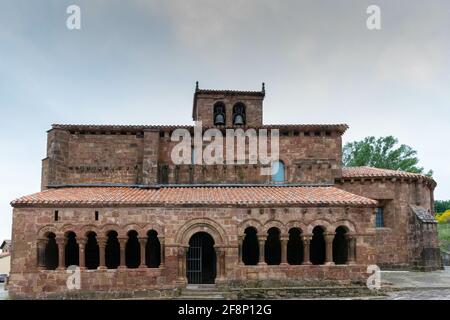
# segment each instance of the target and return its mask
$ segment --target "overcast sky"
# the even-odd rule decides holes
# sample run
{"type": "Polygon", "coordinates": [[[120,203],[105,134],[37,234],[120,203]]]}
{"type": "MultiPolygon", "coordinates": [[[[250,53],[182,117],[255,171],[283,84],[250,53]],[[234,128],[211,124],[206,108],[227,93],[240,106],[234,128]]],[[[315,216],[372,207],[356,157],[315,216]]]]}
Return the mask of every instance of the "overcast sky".
{"type": "Polygon", "coordinates": [[[9,204],[14,198],[39,191],[41,174],[41,159],[45,158],[46,134],[52,123],[101,124],[190,124],[193,92],[197,79],[202,88],[259,90],[262,82],[266,83],[266,98],[264,104],[264,123],[347,123],[351,127],[344,137],[344,143],[371,135],[378,136],[393,135],[417,150],[422,166],[435,172],[437,199],[450,199],[449,132],[450,108],[450,1],[313,0],[309,1],[240,0],[226,1],[202,0],[140,0],[128,1],[110,0],[50,1],[0,0],[0,240],[11,237],[11,208],[9,204]],[[66,25],[66,9],[71,3],[81,7],[81,30],[67,30],[66,25]],[[375,4],[381,8],[381,30],[369,31],[366,26],[367,6],[375,4]]]}

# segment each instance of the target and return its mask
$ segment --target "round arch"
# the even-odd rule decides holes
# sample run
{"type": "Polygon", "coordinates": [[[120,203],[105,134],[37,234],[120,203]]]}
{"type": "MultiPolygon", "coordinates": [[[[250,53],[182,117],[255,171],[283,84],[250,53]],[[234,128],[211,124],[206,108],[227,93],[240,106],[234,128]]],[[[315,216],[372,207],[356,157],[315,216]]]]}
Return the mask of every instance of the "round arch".
{"type": "Polygon", "coordinates": [[[219,224],[211,219],[207,218],[203,218],[199,219],[194,219],[189,221],[180,228],[177,233],[175,238],[177,243],[185,246],[189,246],[189,241],[193,235],[199,232],[204,232],[209,234],[213,238],[215,245],[222,246],[228,244],[225,231],[219,224]]]}
{"type": "Polygon", "coordinates": [[[335,232],[335,231],[338,227],[342,227],[350,234],[358,233],[356,227],[354,223],[348,220],[337,220],[331,227],[332,231],[335,232]]]}
{"type": "Polygon", "coordinates": [[[238,226],[238,233],[239,235],[243,235],[245,231],[248,227],[252,227],[256,230],[258,234],[261,233],[263,228],[261,223],[258,220],[254,219],[248,219],[244,221],[238,226]]]}
{"type": "Polygon", "coordinates": [[[263,233],[266,234],[268,233],[269,229],[273,228],[277,228],[280,232],[280,235],[286,235],[286,229],[284,225],[281,221],[277,220],[268,220],[263,226],[263,233]]]}
{"type": "Polygon", "coordinates": [[[332,223],[329,221],[325,219],[319,219],[312,221],[307,227],[307,232],[308,234],[312,234],[315,227],[319,226],[323,228],[325,233],[330,233],[334,232],[334,229],[332,227],[332,223]]]}
{"type": "Polygon", "coordinates": [[[39,229],[38,233],[38,238],[43,239],[47,238],[47,236],[51,233],[55,234],[57,236],[60,234],[57,229],[54,225],[46,225],[39,229]]]}

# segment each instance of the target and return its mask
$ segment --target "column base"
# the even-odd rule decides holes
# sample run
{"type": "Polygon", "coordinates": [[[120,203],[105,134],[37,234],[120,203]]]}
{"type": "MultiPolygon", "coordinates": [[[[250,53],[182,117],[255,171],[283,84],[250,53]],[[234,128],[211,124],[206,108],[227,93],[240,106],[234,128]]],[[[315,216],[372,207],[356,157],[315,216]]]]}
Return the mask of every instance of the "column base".
{"type": "Polygon", "coordinates": [[[314,265],[310,262],[303,262],[302,265],[314,265]]]}
{"type": "Polygon", "coordinates": [[[286,262],[283,262],[279,264],[282,266],[288,266],[290,265],[286,262]]]}
{"type": "Polygon", "coordinates": [[[323,265],[329,266],[333,266],[336,264],[333,262],[327,262],[323,265]]]}
{"type": "Polygon", "coordinates": [[[267,263],[265,262],[258,262],[258,264],[256,265],[263,266],[267,266],[267,263]]]}
{"type": "Polygon", "coordinates": [[[124,271],[128,268],[125,266],[120,266],[116,269],[119,271],[124,271]]]}
{"type": "Polygon", "coordinates": [[[66,269],[66,267],[58,267],[57,266],[56,271],[65,271],[66,269]]]}
{"type": "Polygon", "coordinates": [[[348,265],[356,265],[357,264],[356,261],[350,261],[349,260],[348,265]]]}
{"type": "Polygon", "coordinates": [[[106,271],[107,269],[107,267],[105,266],[101,266],[97,267],[97,270],[102,271],[106,271]]]}
{"type": "Polygon", "coordinates": [[[147,269],[147,265],[141,265],[140,264],[139,269],[143,270],[147,269]]]}

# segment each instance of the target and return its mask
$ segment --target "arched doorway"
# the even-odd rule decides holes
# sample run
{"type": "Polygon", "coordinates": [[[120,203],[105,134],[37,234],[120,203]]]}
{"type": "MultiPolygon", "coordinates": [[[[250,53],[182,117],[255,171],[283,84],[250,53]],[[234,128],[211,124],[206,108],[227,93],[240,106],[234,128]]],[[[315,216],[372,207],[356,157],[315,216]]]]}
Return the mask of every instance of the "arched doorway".
{"type": "Polygon", "coordinates": [[[189,248],[187,254],[186,268],[188,283],[191,284],[212,284],[215,282],[216,274],[216,253],[214,247],[214,240],[207,232],[198,232],[192,236],[189,242],[189,248]]]}

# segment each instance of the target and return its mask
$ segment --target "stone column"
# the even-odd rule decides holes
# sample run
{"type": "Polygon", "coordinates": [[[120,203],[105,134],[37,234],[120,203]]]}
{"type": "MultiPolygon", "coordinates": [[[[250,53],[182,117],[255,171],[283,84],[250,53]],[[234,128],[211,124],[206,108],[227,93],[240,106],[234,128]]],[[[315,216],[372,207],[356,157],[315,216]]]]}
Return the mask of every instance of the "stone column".
{"type": "Polygon", "coordinates": [[[180,282],[184,282],[185,278],[185,270],[184,272],[185,266],[185,261],[186,249],[182,246],[181,245],[178,249],[178,281],[180,282]]]}
{"type": "Polygon", "coordinates": [[[141,259],[139,268],[143,269],[147,268],[146,261],[146,251],[147,237],[141,237],[143,238],[139,238],[140,248],[140,257],[141,259]]]}
{"type": "Polygon", "coordinates": [[[243,265],[242,249],[243,247],[243,240],[245,236],[238,236],[238,265],[243,265]]]}
{"type": "Polygon", "coordinates": [[[281,236],[280,241],[281,239],[281,263],[282,265],[286,265],[288,264],[287,259],[287,246],[289,238],[289,236],[283,235],[285,236],[281,236]]]}
{"type": "Polygon", "coordinates": [[[265,246],[266,236],[258,236],[259,246],[259,261],[258,265],[266,265],[265,258],[265,246]]]}
{"type": "Polygon", "coordinates": [[[37,266],[38,270],[45,270],[45,249],[48,241],[49,240],[44,238],[42,239],[38,239],[37,242],[37,266]]]}
{"type": "Polygon", "coordinates": [[[58,247],[58,270],[65,270],[65,247],[66,239],[64,238],[58,238],[56,240],[58,247]]]}
{"type": "Polygon", "coordinates": [[[303,265],[310,265],[312,264],[310,260],[310,243],[312,239],[312,236],[310,235],[304,235],[306,236],[302,236],[303,246],[303,265]]]}
{"type": "Polygon", "coordinates": [[[85,248],[87,240],[85,239],[80,239],[78,240],[79,252],[79,266],[80,270],[84,270],[86,269],[85,260],[85,248]]]}
{"type": "Polygon", "coordinates": [[[326,252],[325,265],[334,265],[333,258],[333,242],[335,234],[333,233],[328,233],[324,235],[325,239],[326,247],[326,252]]]}
{"type": "Polygon", "coordinates": [[[356,264],[355,258],[356,244],[356,239],[354,235],[348,234],[346,236],[348,243],[348,259],[347,264],[352,265],[356,264]]]}
{"type": "Polygon", "coordinates": [[[160,266],[158,267],[163,268],[165,265],[165,237],[163,236],[159,236],[158,234],[158,238],[160,242],[160,266]]]}
{"type": "Polygon", "coordinates": [[[98,238],[97,241],[99,248],[99,263],[98,270],[106,270],[105,257],[105,249],[107,241],[105,238],[98,238]]]}
{"type": "Polygon", "coordinates": [[[120,264],[118,268],[119,269],[126,269],[126,255],[125,257],[126,252],[126,248],[127,238],[119,238],[120,250],[120,264]]]}
{"type": "Polygon", "coordinates": [[[216,262],[217,280],[218,282],[226,280],[225,279],[225,248],[216,247],[215,249],[216,253],[217,260],[216,262]]]}

